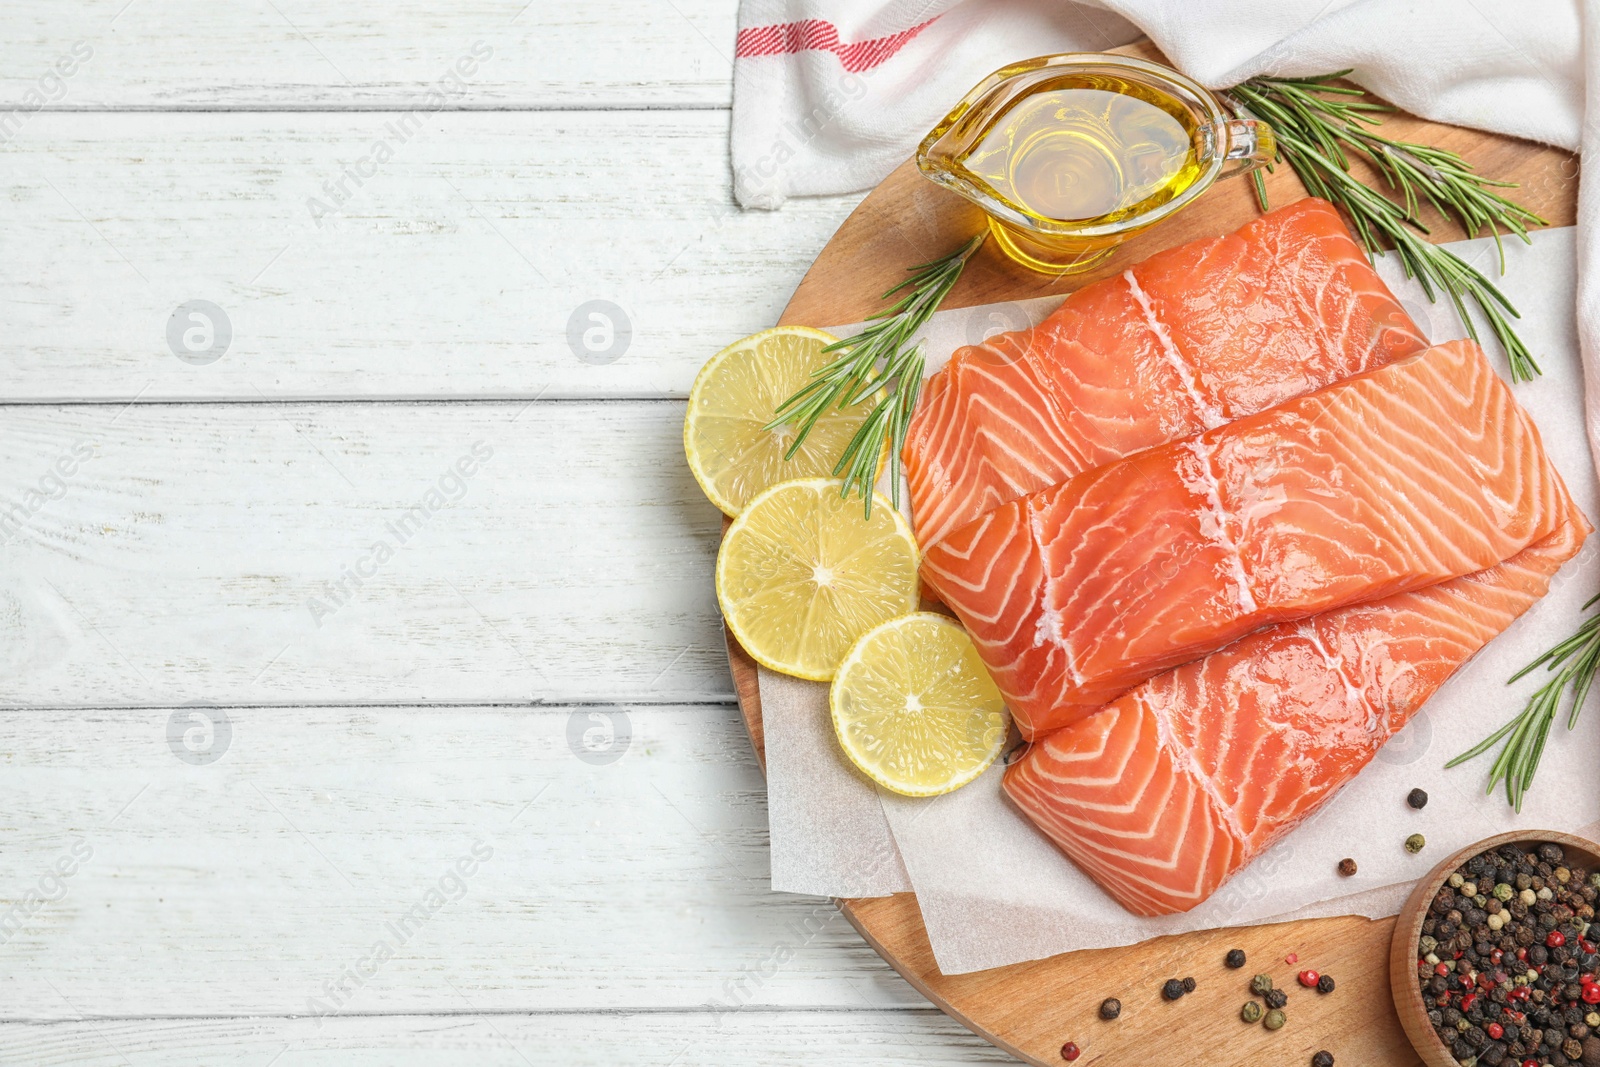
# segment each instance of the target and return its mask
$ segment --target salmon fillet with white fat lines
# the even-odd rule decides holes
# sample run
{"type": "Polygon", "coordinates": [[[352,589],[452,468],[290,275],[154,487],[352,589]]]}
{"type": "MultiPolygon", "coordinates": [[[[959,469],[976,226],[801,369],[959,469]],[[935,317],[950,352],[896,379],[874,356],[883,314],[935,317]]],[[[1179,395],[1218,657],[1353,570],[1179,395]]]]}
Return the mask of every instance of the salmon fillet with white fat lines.
{"type": "Polygon", "coordinates": [[[1020,809],[1079,866],[1129,911],[1150,916],[1187,911],[1210,897],[1226,880],[1333,797],[1412,716],[1444,681],[1545,593],[1554,574],[1580,547],[1591,526],[1569,501],[1566,519],[1553,534],[1496,567],[1421,590],[1259,631],[1215,653],[1152,679],[1092,715],[1037,742],[1004,775],[1004,789],[1020,809]]]}
{"type": "Polygon", "coordinates": [[[1494,566],[1554,532],[1566,516],[1569,498],[1532,425],[1475,343],[1448,343],[1192,438],[1138,453],[996,510],[929,547],[921,569],[926,583],[963,621],[1022,730],[1030,739],[1077,720],[1148,678],[1219,648],[1256,629],[1427,586],[1494,566]]]}
{"type": "Polygon", "coordinates": [[[1153,256],[1119,275],[1079,289],[1040,325],[959,350],[926,384],[903,451],[916,535],[923,546],[1013,500],[1149,447],[1185,438],[1424,349],[1425,340],[1355,244],[1332,205],[1309,197],[1269,213],[1229,236],[1198,241],[1153,256]]]}

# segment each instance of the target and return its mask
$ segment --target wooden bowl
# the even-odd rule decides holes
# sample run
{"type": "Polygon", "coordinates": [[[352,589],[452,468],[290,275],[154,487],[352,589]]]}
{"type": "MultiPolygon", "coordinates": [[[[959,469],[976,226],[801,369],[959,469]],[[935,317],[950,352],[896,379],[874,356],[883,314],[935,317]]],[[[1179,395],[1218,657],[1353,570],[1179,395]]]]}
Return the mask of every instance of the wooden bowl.
{"type": "Polygon", "coordinates": [[[1480,841],[1449,856],[1432,869],[1416,886],[1396,920],[1390,950],[1390,972],[1392,996],[1398,1016],[1411,1043],[1426,1067],[1459,1067],[1458,1062],[1439,1039],[1427,1017],[1415,971],[1416,949],[1428,907],[1451,873],[1472,857],[1508,844],[1527,846],[1545,843],[1558,844],[1565,851],[1567,863],[1586,867],[1592,872],[1600,869],[1600,845],[1582,838],[1561,832],[1520,830],[1502,834],[1480,841]]]}

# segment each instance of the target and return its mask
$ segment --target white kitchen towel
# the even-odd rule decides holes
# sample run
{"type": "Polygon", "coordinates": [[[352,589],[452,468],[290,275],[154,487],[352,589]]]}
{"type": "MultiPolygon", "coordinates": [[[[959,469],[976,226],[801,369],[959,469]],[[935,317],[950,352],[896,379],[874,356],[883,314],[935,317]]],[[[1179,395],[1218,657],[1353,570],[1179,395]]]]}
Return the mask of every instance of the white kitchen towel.
{"type": "Polygon", "coordinates": [[[1510,134],[1577,149],[1585,111],[1580,24],[1594,33],[1593,20],[1582,20],[1577,0],[1169,0],[741,0],[736,51],[732,151],[737,198],[745,207],[778,207],[788,196],[839,193],[871,187],[912,154],[920,138],[981,78],[1008,63],[1055,52],[1106,50],[1147,33],[1175,65],[1208,87],[1225,88],[1256,74],[1307,75],[1353,67],[1352,79],[1414,113],[1437,120],[1510,134]]]}

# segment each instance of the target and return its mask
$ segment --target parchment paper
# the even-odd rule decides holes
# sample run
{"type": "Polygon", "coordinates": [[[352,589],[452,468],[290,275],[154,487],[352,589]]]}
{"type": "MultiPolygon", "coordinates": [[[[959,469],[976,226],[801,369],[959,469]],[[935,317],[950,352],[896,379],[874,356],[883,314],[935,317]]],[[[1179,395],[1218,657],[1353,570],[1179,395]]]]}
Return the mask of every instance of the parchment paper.
{"type": "MultiPolygon", "coordinates": [[[[1582,603],[1600,588],[1599,536],[1554,581],[1551,593],[1464,668],[1337,798],[1191,913],[1155,920],[1132,917],[1094,885],[1002,798],[998,766],[963,790],[924,802],[883,793],[879,800],[920,905],[941,971],[954,974],[1048,956],[1067,950],[1121,944],[1186,930],[1336,914],[1387,915],[1397,911],[1409,885],[1445,853],[1486,835],[1519,826],[1592,832],[1600,821],[1595,755],[1600,751],[1600,715],[1590,711],[1570,736],[1559,721],[1522,815],[1513,815],[1501,794],[1483,794],[1489,758],[1445,772],[1442,764],[1513,715],[1540,680],[1531,677],[1508,689],[1505,679],[1576,625],[1582,603]],[[1405,794],[1418,785],[1433,798],[1421,813],[1406,807],[1405,794]],[[1401,842],[1413,831],[1425,834],[1429,846],[1417,857],[1405,853],[1401,842]],[[1345,855],[1357,859],[1361,872],[1347,880],[1334,867],[1345,855]]],[[[1508,270],[1500,284],[1524,315],[1519,328],[1546,372],[1540,380],[1515,387],[1579,504],[1592,519],[1600,508],[1600,495],[1582,424],[1582,385],[1575,334],[1573,230],[1536,233],[1534,247],[1507,244],[1508,270]]],[[[1038,320],[1057,300],[970,309],[966,321],[938,323],[929,350],[942,358],[986,325],[1038,320]]],[[[1465,334],[1448,305],[1434,305],[1388,261],[1380,268],[1415,320],[1435,343],[1465,334]]],[[[1467,262],[1497,276],[1493,242],[1483,240],[1452,245],[1467,262]]],[[[807,774],[823,757],[815,750],[785,770],[825,790],[821,776],[807,774]]],[[[859,821],[868,805],[836,793],[812,798],[819,811],[855,805],[859,821]]],[[[835,853],[833,874],[848,875],[853,858],[835,853]]],[[[821,686],[817,716],[826,719],[825,689],[821,686]]],[[[775,856],[781,835],[774,821],[775,856]]]]}
{"type": "MultiPolygon", "coordinates": [[[[761,667],[759,681],[766,741],[772,889],[780,891],[839,897],[881,897],[912,888],[878,799],[876,786],[857,772],[842,754],[833,735],[827,702],[828,685],[789,678],[761,667]]],[[[1039,322],[1061,303],[1061,296],[935,313],[924,332],[928,374],[943,366],[955,349],[1003,331],[1019,329],[1039,322]]],[[[847,336],[856,331],[859,324],[828,328],[837,336],[847,336]]]]}

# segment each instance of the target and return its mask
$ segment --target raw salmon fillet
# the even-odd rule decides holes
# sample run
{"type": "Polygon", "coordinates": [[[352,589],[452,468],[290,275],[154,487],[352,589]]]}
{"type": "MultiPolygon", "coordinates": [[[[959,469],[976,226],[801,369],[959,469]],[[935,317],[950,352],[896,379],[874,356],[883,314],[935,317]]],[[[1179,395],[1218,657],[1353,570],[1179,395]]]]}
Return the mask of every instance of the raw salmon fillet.
{"type": "Polygon", "coordinates": [[[1333,206],[1309,197],[1269,213],[1229,236],[1198,241],[1154,256],[1117,276],[1079,289],[1041,325],[960,350],[926,384],[903,451],[916,534],[924,547],[1010,501],[1146,448],[1185,438],[1419,351],[1427,343],[1351,238],[1333,206]]]}
{"type": "Polygon", "coordinates": [[[1262,630],[1208,656],[1150,680],[1093,715],[1036,742],[1004,775],[1004,790],[1032,821],[1127,910],[1149,916],[1187,911],[1205,900],[1238,870],[1334,796],[1450,675],[1546,592],[1552,575],[1577,552],[1591,527],[1569,500],[1565,519],[1554,533],[1495,568],[1415,591],[1262,630]]]}
{"type": "Polygon", "coordinates": [[[1567,514],[1567,494],[1531,423],[1474,342],[1450,342],[1189,439],[1138,453],[993,511],[928,548],[921,568],[925,582],[963,621],[1022,730],[1030,739],[1079,719],[1148,678],[1222,647],[1256,629],[1419,588],[1492,567],[1555,531],[1567,514]]]}

